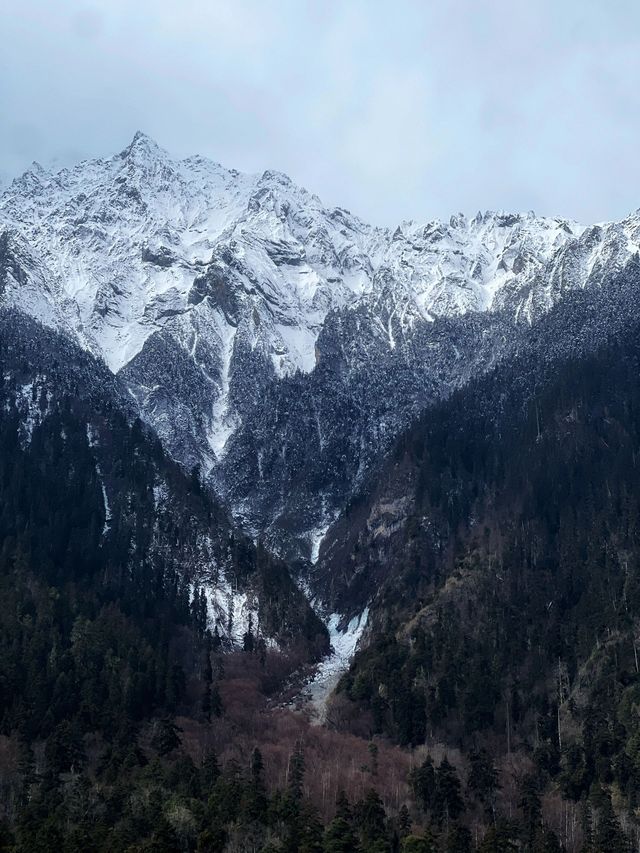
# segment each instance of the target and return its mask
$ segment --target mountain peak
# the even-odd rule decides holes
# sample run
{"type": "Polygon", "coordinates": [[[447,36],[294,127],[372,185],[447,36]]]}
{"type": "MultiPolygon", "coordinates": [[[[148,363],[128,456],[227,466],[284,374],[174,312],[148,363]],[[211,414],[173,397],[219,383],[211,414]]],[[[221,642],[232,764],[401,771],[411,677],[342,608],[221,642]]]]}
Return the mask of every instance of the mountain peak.
{"type": "Polygon", "coordinates": [[[130,144],[118,155],[124,159],[128,157],[149,157],[168,156],[166,151],[159,146],[150,136],[137,129],[130,144]]]}
{"type": "Polygon", "coordinates": [[[260,177],[260,183],[263,184],[269,183],[270,184],[279,184],[287,187],[292,186],[293,183],[290,177],[281,171],[270,169],[266,169],[260,177]]]}
{"type": "Polygon", "coordinates": [[[282,523],[277,544],[299,556],[342,506],[343,497],[360,486],[376,453],[436,394],[449,392],[512,346],[515,334],[550,310],[569,291],[600,286],[640,248],[635,222],[592,228],[580,242],[581,228],[519,214],[482,212],[469,222],[459,214],[451,220],[403,221],[396,230],[375,229],[337,209],[331,210],[276,169],[249,175],[227,170],[204,157],[175,158],[139,130],[123,152],[107,159],[89,160],[47,178],[30,172],[0,198],[0,227],[19,234],[21,258],[3,279],[0,303],[14,306],[67,333],[104,360],[134,394],[141,416],[154,427],[167,448],[185,467],[201,464],[254,531],[282,523]],[[281,435],[269,431],[270,409],[261,407],[264,395],[287,414],[287,458],[263,471],[262,460],[280,458],[281,435]],[[298,392],[315,401],[318,387],[329,395],[317,415],[317,436],[295,412],[298,392]],[[365,386],[362,419],[342,417],[337,428],[334,413],[345,399],[349,412],[365,386]],[[310,461],[300,492],[293,461],[300,450],[310,461]],[[493,316],[464,323],[462,317],[488,311],[493,316]],[[273,494],[288,496],[274,508],[273,494]],[[315,371],[318,360],[332,369],[315,371]],[[286,530],[284,518],[297,518],[286,530]]]}

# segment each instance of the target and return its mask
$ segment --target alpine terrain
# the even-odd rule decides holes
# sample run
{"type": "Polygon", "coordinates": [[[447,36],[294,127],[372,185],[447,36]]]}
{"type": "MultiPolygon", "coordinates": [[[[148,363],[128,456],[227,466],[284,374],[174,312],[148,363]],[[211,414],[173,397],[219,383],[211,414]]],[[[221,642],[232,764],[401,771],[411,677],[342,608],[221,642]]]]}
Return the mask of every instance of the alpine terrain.
{"type": "Polygon", "coordinates": [[[512,353],[523,333],[571,290],[601,286],[607,274],[628,264],[640,246],[640,219],[633,215],[623,222],[587,227],[569,221],[517,214],[479,213],[472,219],[454,215],[449,222],[401,223],[394,230],[371,227],[343,209],[325,209],[320,200],[281,174],[244,175],[197,156],[177,161],[141,132],[124,151],[106,160],[87,161],[50,175],[36,164],[0,196],[3,305],[17,307],[65,334],[103,361],[123,382],[141,418],[153,427],[168,452],[189,470],[197,465],[245,529],[290,559],[316,559],[321,538],[399,432],[426,406],[512,353]]]}
{"type": "Polygon", "coordinates": [[[278,171],[247,175],[198,156],[177,160],[140,131],[122,152],[56,171],[35,164],[0,193],[0,851],[91,851],[348,853],[628,852],[640,845],[640,393],[640,213],[596,226],[526,213],[489,212],[379,228],[322,201],[278,171]]]}

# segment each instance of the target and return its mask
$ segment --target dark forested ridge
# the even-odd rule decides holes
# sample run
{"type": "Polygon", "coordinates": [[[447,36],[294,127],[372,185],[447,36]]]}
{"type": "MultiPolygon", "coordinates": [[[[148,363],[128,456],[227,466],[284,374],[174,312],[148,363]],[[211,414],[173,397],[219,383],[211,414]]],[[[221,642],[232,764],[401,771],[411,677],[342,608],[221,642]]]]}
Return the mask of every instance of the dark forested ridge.
{"type": "Polygon", "coordinates": [[[368,646],[359,653],[341,684],[333,715],[338,721],[361,720],[353,706],[368,712],[370,729],[405,744],[441,741],[460,749],[472,763],[481,750],[498,760],[510,755],[530,767],[529,783],[537,798],[554,795],[581,806],[586,850],[626,849],[611,803],[630,834],[637,837],[636,812],[640,787],[639,738],[640,672],[638,653],[640,618],[640,382],[640,329],[631,314],[625,333],[588,356],[534,365],[514,362],[463,390],[429,413],[401,440],[387,472],[386,490],[360,512],[361,521],[350,570],[355,583],[381,587],[375,601],[368,646]],[[606,846],[601,837],[607,820],[612,825],[606,846]],[[392,514],[388,506],[404,498],[392,514]]]}
{"type": "MultiPolygon", "coordinates": [[[[453,432],[475,434],[479,424],[491,424],[495,441],[501,441],[500,426],[509,422],[503,407],[523,408],[552,381],[559,365],[588,359],[610,343],[633,336],[640,292],[640,262],[636,257],[623,271],[610,273],[602,288],[591,288],[569,294],[540,321],[526,328],[512,331],[511,354],[499,360],[487,374],[470,380],[454,394],[454,400],[464,400],[450,416],[453,432]],[[471,422],[463,411],[463,419],[454,423],[457,412],[470,407],[473,414],[471,422]]],[[[416,428],[404,432],[387,459],[381,460],[364,487],[329,531],[322,544],[319,560],[311,578],[312,586],[340,612],[359,613],[369,600],[372,591],[388,575],[384,544],[395,527],[401,526],[414,499],[418,467],[405,449],[427,426],[433,413],[447,412],[447,401],[427,408],[417,422],[416,428]],[[378,548],[368,549],[363,556],[360,547],[368,535],[380,545],[380,559],[376,559],[378,548]],[[374,577],[377,565],[380,577],[374,577]]]]}
{"type": "Polygon", "coordinates": [[[287,567],[235,531],[225,510],[202,488],[197,472],[186,473],[166,457],[155,436],[134,417],[119,384],[100,363],[18,314],[4,314],[0,325],[0,851],[88,851],[354,853],[500,853],[504,851],[602,853],[637,848],[640,777],[640,598],[639,569],[640,326],[632,317],[637,275],[630,274],[600,297],[611,313],[574,303],[571,346],[560,340],[567,316],[557,311],[509,361],[429,411],[402,437],[374,488],[350,507],[341,584],[357,605],[361,591],[375,590],[366,640],[330,705],[326,727],[310,726],[305,716],[282,707],[293,672],[327,648],[327,633],[291,579],[287,567]],[[244,637],[233,631],[234,613],[219,612],[215,631],[207,591],[230,584],[256,603],[244,637]]]}
{"type": "MultiPolygon", "coordinates": [[[[56,582],[99,578],[105,588],[115,587],[112,597],[119,598],[128,583],[134,585],[139,607],[154,610],[147,592],[150,573],[161,578],[151,583],[152,590],[178,585],[189,598],[205,584],[212,588],[225,583],[249,595],[255,607],[255,631],[284,643],[314,644],[317,632],[321,651],[326,632],[290,578],[286,567],[235,529],[225,508],[202,487],[197,470],[187,474],[165,454],[154,433],[131,414],[126,393],[105,366],[59,336],[17,313],[8,312],[0,317],[0,365],[2,369],[3,499],[5,541],[31,555],[40,572],[56,582]]],[[[220,621],[221,634],[236,633],[220,621]]]]}

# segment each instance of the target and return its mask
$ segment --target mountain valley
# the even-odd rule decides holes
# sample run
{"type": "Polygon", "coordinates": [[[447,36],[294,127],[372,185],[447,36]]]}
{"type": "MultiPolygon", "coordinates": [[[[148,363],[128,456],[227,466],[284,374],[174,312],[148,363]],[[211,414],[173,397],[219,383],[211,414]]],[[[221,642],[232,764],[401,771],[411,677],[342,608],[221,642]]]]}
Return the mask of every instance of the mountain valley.
{"type": "Polygon", "coordinates": [[[279,172],[246,175],[198,156],[176,160],[142,132],[120,153],[51,172],[35,164],[0,193],[0,585],[0,851],[89,851],[353,853],[503,853],[599,853],[635,850],[640,842],[640,716],[638,537],[640,214],[588,227],[566,219],[497,211],[388,228],[370,225],[342,208],[331,208],[279,172]]]}

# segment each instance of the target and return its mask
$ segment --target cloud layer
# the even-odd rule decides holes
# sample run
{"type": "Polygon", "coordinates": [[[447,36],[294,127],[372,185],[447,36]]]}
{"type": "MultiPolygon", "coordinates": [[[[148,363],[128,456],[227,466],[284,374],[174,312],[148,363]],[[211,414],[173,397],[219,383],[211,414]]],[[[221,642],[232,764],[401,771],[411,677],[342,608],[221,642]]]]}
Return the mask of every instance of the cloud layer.
{"type": "Polygon", "coordinates": [[[34,159],[67,163],[83,157],[110,154],[124,147],[138,127],[174,153],[203,153],[229,166],[250,171],[279,168],[332,204],[340,204],[381,225],[490,208],[568,215],[586,222],[618,217],[640,205],[640,5],[634,0],[606,3],[594,0],[402,0],[307,0],[226,0],[136,1],[24,0],[0,11],[3,48],[0,54],[0,173],[16,174],[34,159]]]}

